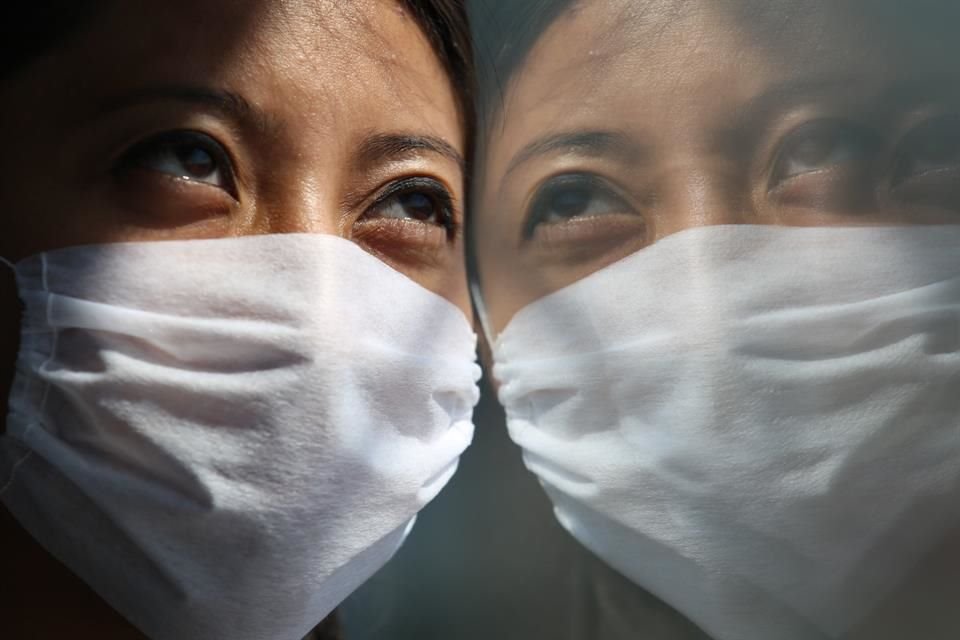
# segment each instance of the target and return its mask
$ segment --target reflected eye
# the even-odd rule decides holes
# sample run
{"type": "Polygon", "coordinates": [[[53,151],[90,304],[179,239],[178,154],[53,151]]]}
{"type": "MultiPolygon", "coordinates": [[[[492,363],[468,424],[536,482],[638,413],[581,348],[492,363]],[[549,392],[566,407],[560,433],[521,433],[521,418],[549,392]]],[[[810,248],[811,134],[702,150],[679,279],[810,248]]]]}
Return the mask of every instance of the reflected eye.
{"type": "Polygon", "coordinates": [[[529,209],[524,228],[524,237],[529,240],[539,225],[547,225],[563,223],[578,218],[588,218],[620,213],[632,213],[632,208],[612,187],[598,177],[586,174],[569,174],[553,178],[543,185],[535,195],[529,209]]]}
{"type": "Polygon", "coordinates": [[[896,170],[894,176],[894,184],[899,184],[910,179],[960,168],[960,116],[946,116],[931,120],[919,126],[906,136],[898,149],[896,170]]]}
{"type": "Polygon", "coordinates": [[[236,199],[237,193],[232,165],[229,156],[223,147],[211,137],[205,134],[193,131],[174,131],[160,134],[137,144],[121,158],[120,169],[125,170],[136,169],[153,171],[186,181],[202,183],[215,187],[227,192],[236,199]]]}
{"type": "Polygon", "coordinates": [[[445,230],[449,238],[453,237],[457,229],[452,196],[442,184],[433,179],[418,177],[400,180],[391,184],[365,214],[365,218],[375,218],[401,220],[423,223],[439,227],[445,230]]]}
{"type": "Polygon", "coordinates": [[[775,163],[770,186],[775,187],[786,181],[803,175],[839,169],[854,169],[863,168],[870,159],[874,156],[880,145],[875,135],[865,128],[847,122],[836,120],[824,120],[810,123],[801,127],[790,134],[781,146],[775,163]]]}

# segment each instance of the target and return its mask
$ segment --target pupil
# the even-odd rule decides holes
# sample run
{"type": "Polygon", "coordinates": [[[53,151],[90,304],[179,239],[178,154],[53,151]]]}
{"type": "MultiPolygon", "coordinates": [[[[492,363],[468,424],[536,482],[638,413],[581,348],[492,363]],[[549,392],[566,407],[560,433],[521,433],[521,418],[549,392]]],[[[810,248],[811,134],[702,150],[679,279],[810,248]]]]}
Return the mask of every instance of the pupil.
{"type": "Polygon", "coordinates": [[[583,214],[586,210],[590,202],[591,194],[589,190],[583,187],[567,189],[553,196],[552,210],[558,215],[565,218],[571,218],[583,214]]]}
{"type": "Polygon", "coordinates": [[[400,195],[400,203],[403,208],[409,215],[415,219],[423,221],[433,218],[435,214],[433,200],[428,196],[419,192],[412,192],[400,195]]]}
{"type": "Polygon", "coordinates": [[[177,150],[177,156],[189,177],[201,178],[208,176],[216,170],[215,162],[211,154],[199,147],[194,146],[181,148],[177,150]]]}

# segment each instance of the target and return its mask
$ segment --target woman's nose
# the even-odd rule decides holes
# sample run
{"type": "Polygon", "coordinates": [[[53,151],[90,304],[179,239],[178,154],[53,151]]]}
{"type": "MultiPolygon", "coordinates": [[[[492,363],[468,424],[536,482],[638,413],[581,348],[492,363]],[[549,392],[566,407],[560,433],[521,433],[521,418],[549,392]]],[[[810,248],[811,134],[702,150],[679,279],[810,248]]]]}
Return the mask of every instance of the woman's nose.
{"type": "Polygon", "coordinates": [[[264,217],[258,226],[263,228],[265,233],[274,234],[307,233],[316,234],[341,235],[341,229],[334,211],[322,211],[292,208],[272,212],[264,217]]]}
{"type": "Polygon", "coordinates": [[[343,235],[341,208],[337,198],[330,188],[319,180],[294,179],[292,175],[275,193],[266,193],[253,216],[255,233],[283,234],[294,233],[303,233],[343,235]]]}
{"type": "Polygon", "coordinates": [[[709,163],[690,163],[674,166],[661,182],[660,192],[656,198],[653,216],[654,233],[657,239],[694,227],[750,223],[753,216],[750,211],[749,197],[741,192],[740,186],[741,182],[733,169],[717,162],[709,163]]]}

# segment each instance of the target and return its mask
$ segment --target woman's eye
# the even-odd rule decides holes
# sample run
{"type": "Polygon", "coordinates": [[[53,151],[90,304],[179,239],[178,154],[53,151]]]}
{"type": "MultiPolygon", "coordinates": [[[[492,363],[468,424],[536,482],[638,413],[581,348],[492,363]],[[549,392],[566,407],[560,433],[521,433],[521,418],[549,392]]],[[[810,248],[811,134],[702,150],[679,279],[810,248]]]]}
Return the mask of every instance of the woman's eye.
{"type": "Polygon", "coordinates": [[[839,169],[862,169],[875,154],[879,147],[879,141],[865,128],[841,121],[831,121],[813,122],[803,126],[789,135],[781,146],[775,163],[771,182],[771,186],[775,187],[791,179],[808,174],[839,169]]]}
{"type": "Polygon", "coordinates": [[[524,236],[529,239],[539,225],[563,223],[578,218],[589,218],[618,213],[628,213],[632,210],[623,197],[617,194],[614,189],[597,177],[585,174],[571,174],[556,177],[545,183],[535,195],[529,209],[524,230],[524,236]]]}
{"type": "Polygon", "coordinates": [[[404,220],[432,225],[444,229],[448,237],[452,237],[457,229],[452,196],[444,186],[435,180],[424,178],[410,178],[392,183],[368,211],[365,215],[366,219],[404,220]]]}
{"type": "Polygon", "coordinates": [[[896,185],[912,179],[960,168],[960,116],[944,116],[926,122],[916,128],[905,137],[898,149],[896,166],[893,183],[896,185]]]}
{"type": "Polygon", "coordinates": [[[237,194],[233,169],[229,156],[223,147],[211,137],[202,133],[191,131],[175,131],[157,135],[137,144],[123,156],[120,162],[120,168],[124,170],[135,169],[153,171],[187,181],[202,183],[219,188],[236,198],[237,194]]]}

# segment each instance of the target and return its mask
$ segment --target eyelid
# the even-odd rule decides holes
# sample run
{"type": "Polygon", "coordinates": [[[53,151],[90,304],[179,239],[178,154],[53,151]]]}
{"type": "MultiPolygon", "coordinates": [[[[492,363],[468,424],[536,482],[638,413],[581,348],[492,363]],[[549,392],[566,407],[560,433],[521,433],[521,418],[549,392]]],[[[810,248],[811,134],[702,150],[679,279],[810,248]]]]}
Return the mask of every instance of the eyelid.
{"type": "Polygon", "coordinates": [[[570,171],[550,176],[539,183],[527,200],[524,209],[529,212],[532,206],[549,189],[569,185],[587,185],[601,191],[605,194],[625,201],[629,198],[618,189],[608,180],[595,173],[587,171],[570,171]]]}
{"type": "Polygon", "coordinates": [[[608,181],[594,173],[584,172],[571,172],[553,176],[543,181],[534,193],[530,200],[532,205],[539,197],[550,189],[557,189],[567,186],[588,186],[611,197],[624,200],[625,196],[615,188],[608,181]]]}
{"type": "Polygon", "coordinates": [[[932,133],[941,133],[937,140],[941,141],[947,137],[957,144],[957,148],[960,149],[960,114],[941,114],[929,118],[917,124],[904,135],[898,143],[894,152],[895,164],[891,180],[894,188],[906,180],[914,176],[901,176],[911,144],[915,145],[922,136],[928,136],[932,133]]]}
{"type": "Polygon", "coordinates": [[[444,199],[453,213],[459,214],[456,200],[452,191],[441,181],[435,178],[423,176],[408,176],[395,179],[383,185],[376,191],[372,201],[364,210],[369,211],[383,204],[394,196],[417,189],[423,189],[444,199]]]}
{"type": "Polygon", "coordinates": [[[256,186],[256,177],[252,164],[248,166],[247,160],[278,147],[278,140],[285,140],[279,132],[271,137],[262,135],[246,122],[241,123],[222,110],[204,100],[179,100],[147,89],[143,99],[133,99],[104,104],[97,113],[78,121],[71,146],[82,150],[83,162],[78,168],[86,180],[95,181],[110,173],[119,158],[137,143],[157,134],[177,130],[197,131],[210,136],[220,143],[229,154],[238,183],[244,185],[247,192],[256,186]],[[255,145],[270,140],[270,147],[259,149],[255,145]],[[252,154],[255,149],[262,153],[252,154]]]}
{"type": "Polygon", "coordinates": [[[441,181],[435,178],[423,176],[409,176],[395,179],[383,186],[375,193],[370,204],[365,207],[360,215],[359,219],[370,217],[371,213],[388,203],[392,198],[412,191],[419,190],[429,192],[431,196],[440,200],[439,204],[446,210],[449,221],[443,224],[447,229],[448,238],[453,239],[462,231],[462,213],[453,192],[441,181]]]}
{"type": "Polygon", "coordinates": [[[614,130],[577,130],[547,135],[524,146],[513,158],[504,173],[504,178],[508,177],[529,162],[551,155],[572,156],[587,158],[610,158],[621,164],[632,167],[649,160],[652,151],[646,146],[633,139],[629,134],[614,130]]]}
{"type": "Polygon", "coordinates": [[[594,173],[582,172],[571,172],[554,175],[544,180],[533,192],[522,209],[525,213],[523,218],[522,237],[526,239],[530,238],[535,228],[541,222],[536,219],[538,206],[543,199],[550,195],[551,191],[573,186],[584,186],[596,190],[605,196],[623,202],[629,209],[634,209],[628,196],[615,187],[610,181],[594,173]]]}
{"type": "Polygon", "coordinates": [[[795,127],[786,133],[775,146],[772,160],[767,171],[767,191],[772,191],[789,180],[812,172],[783,176],[779,176],[788,153],[800,143],[818,134],[841,135],[845,136],[844,143],[853,141],[870,151],[877,151],[884,146],[878,133],[866,125],[842,118],[826,117],[807,121],[795,127]]]}
{"type": "MultiPolygon", "coordinates": [[[[148,135],[129,145],[119,154],[113,163],[113,173],[135,168],[136,158],[144,156],[165,146],[170,146],[179,141],[197,141],[197,146],[208,148],[216,160],[224,165],[221,169],[226,171],[228,184],[223,190],[227,191],[233,198],[239,201],[240,197],[240,180],[236,160],[228,147],[211,134],[195,129],[183,128],[185,129],[169,129],[148,135]]],[[[220,188],[213,185],[207,185],[216,188],[220,188]]],[[[197,184],[209,184],[201,182],[197,184]]]]}
{"type": "Polygon", "coordinates": [[[168,111],[173,107],[182,112],[216,114],[216,119],[229,124],[231,129],[256,131],[263,138],[279,138],[284,128],[283,123],[273,115],[261,109],[240,94],[220,87],[181,85],[161,85],[142,88],[110,100],[100,107],[95,118],[100,119],[128,111],[147,110],[162,108],[168,111]]]}

